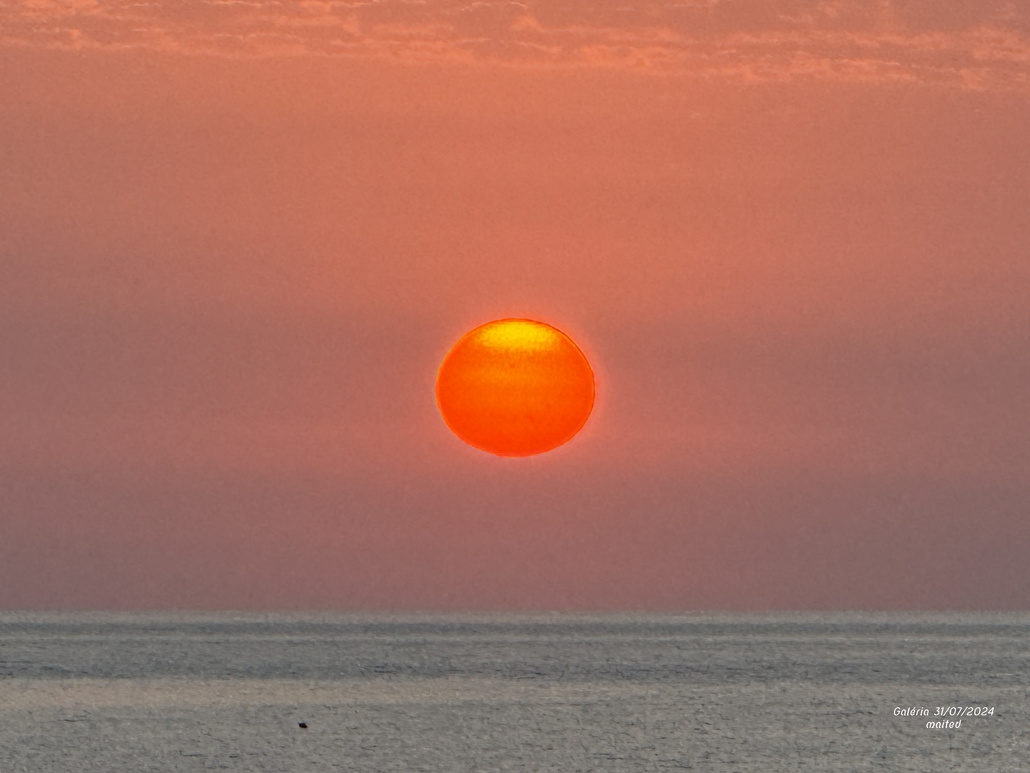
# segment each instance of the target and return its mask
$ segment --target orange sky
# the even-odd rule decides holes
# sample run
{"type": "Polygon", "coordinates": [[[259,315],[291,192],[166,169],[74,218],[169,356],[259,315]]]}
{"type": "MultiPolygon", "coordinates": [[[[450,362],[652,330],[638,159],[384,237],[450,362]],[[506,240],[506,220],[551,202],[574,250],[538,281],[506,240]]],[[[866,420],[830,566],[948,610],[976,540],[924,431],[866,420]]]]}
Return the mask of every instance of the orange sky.
{"type": "Polygon", "coordinates": [[[25,1],[0,7],[0,608],[644,608],[659,609],[1022,608],[1030,606],[1030,414],[1026,407],[1030,358],[1030,10],[1015,2],[740,0],[632,3],[189,2],[143,5],[119,0],[25,1]],[[541,457],[497,459],[464,445],[447,430],[433,401],[435,370],[453,342],[476,325],[498,317],[536,317],[571,334],[595,366],[598,403],[583,433],[541,457]]]}

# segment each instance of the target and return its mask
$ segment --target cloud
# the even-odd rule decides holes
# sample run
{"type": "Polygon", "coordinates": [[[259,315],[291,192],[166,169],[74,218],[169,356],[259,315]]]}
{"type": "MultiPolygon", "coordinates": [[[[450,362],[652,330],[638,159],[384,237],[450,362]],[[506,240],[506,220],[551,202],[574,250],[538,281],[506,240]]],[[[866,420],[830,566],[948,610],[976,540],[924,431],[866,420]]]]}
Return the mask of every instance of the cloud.
{"type": "Polygon", "coordinates": [[[870,3],[853,0],[657,0],[629,5],[609,1],[596,3],[441,0],[410,1],[308,0],[300,3],[277,0],[187,0],[173,4],[107,0],[27,0],[0,5],[0,46],[79,50],[146,50],[239,57],[319,55],[413,62],[455,62],[537,68],[600,68],[756,82],[802,79],[862,83],[916,83],[966,89],[1027,91],[1030,87],[1030,10],[1014,3],[991,0],[975,4],[948,0],[870,3]]]}

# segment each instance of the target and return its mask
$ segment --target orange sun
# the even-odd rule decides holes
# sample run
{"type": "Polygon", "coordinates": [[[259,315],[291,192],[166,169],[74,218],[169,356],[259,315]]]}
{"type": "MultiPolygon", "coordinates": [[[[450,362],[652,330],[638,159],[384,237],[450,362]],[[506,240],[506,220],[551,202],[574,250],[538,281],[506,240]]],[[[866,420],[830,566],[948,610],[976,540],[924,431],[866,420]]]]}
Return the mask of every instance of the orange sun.
{"type": "Polygon", "coordinates": [[[448,427],[460,438],[474,447],[501,456],[526,456],[546,452],[570,440],[584,425],[592,410],[594,399],[594,381],[592,369],[584,354],[570,338],[550,325],[526,319],[503,319],[487,323],[469,332],[456,343],[441,364],[436,383],[437,404],[448,427]]]}

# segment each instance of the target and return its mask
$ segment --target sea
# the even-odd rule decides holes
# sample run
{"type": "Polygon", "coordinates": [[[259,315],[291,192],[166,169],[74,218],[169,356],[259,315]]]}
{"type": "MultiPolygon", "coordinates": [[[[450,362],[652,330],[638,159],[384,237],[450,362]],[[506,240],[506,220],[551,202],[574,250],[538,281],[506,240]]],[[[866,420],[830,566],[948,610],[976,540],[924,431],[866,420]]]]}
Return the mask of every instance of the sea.
{"type": "Polygon", "coordinates": [[[0,612],[0,773],[188,771],[720,771],[890,771],[1030,772],[1030,614],[961,613],[652,614],[456,614],[58,613],[0,612]]]}

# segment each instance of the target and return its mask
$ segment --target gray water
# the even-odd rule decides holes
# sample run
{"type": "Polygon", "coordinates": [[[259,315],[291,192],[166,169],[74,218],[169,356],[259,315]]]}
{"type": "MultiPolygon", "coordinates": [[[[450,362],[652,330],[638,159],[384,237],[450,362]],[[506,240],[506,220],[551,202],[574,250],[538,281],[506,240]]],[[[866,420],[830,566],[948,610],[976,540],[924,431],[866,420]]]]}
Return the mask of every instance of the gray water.
{"type": "Polygon", "coordinates": [[[213,614],[74,614],[0,613],[0,773],[47,771],[501,771],[976,771],[980,773],[1030,772],[1030,615],[839,615],[537,616],[388,616],[213,614]],[[938,705],[994,714],[962,717],[960,728],[926,728],[938,705]],[[931,716],[897,716],[895,708],[928,708],[931,716]]]}

